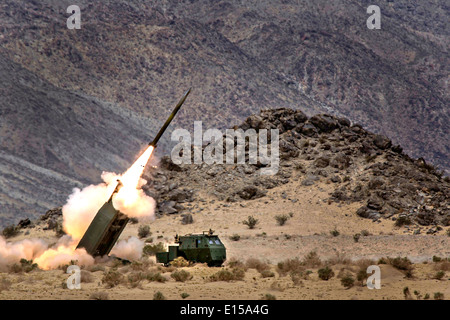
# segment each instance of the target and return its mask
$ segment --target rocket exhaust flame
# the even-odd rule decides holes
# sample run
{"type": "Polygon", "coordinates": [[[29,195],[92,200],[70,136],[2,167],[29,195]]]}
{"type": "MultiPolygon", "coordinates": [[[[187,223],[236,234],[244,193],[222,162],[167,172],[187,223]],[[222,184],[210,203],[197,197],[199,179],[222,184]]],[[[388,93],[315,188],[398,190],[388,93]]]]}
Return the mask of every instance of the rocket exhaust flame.
{"type": "MultiPolygon", "coordinates": [[[[21,259],[33,260],[43,269],[53,269],[65,264],[69,264],[72,260],[77,260],[79,264],[87,266],[94,263],[94,258],[83,248],[76,248],[79,241],[85,233],[98,210],[109,197],[112,201],[114,208],[129,217],[154,218],[155,200],[146,195],[141,188],[146,182],[141,176],[160,138],[185,100],[190,91],[190,88],[181,99],[172,113],[155,138],[127,171],[121,175],[109,172],[103,172],[101,176],[104,182],[96,185],[91,185],[81,189],[75,188],[63,208],[63,228],[67,235],[61,238],[51,249],[42,240],[36,239],[25,240],[15,243],[8,243],[0,236],[0,271],[12,263],[17,262],[21,259]],[[117,187],[117,193],[113,193],[117,187]]],[[[112,252],[128,252],[129,257],[135,258],[141,256],[143,243],[138,238],[131,238],[120,242],[114,247],[112,252]]]]}

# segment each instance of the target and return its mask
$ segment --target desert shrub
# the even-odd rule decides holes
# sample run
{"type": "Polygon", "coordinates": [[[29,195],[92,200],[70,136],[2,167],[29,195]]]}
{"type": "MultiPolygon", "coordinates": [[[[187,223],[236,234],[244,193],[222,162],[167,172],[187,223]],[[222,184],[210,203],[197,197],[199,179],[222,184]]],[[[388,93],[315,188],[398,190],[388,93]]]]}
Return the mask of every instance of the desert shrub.
{"type": "Polygon", "coordinates": [[[334,229],[330,231],[330,234],[335,237],[339,236],[340,234],[340,233],[335,227],[334,229]]]}
{"type": "Polygon", "coordinates": [[[187,261],[183,256],[182,258],[181,256],[176,258],[172,261],[171,261],[170,265],[177,268],[180,267],[185,267],[189,266],[189,261],[187,261]]]}
{"type": "Polygon", "coordinates": [[[13,237],[19,234],[19,230],[16,226],[12,225],[6,227],[2,230],[2,234],[6,239],[9,238],[13,237]]]}
{"type": "Polygon", "coordinates": [[[281,214],[283,215],[279,215],[275,216],[275,219],[279,226],[283,226],[287,221],[289,218],[289,216],[285,214],[281,214]]]}
{"type": "Polygon", "coordinates": [[[450,271],[450,261],[446,261],[444,260],[442,261],[437,263],[433,266],[434,270],[441,271],[450,271]]]}
{"type": "Polygon", "coordinates": [[[221,270],[210,276],[210,280],[213,281],[228,281],[239,280],[243,280],[244,276],[245,276],[245,272],[243,269],[239,268],[233,268],[230,272],[230,270],[225,268],[221,270]]]}
{"type": "Polygon", "coordinates": [[[284,276],[291,272],[295,272],[298,273],[303,272],[305,268],[303,263],[297,258],[292,258],[294,259],[287,259],[278,263],[277,266],[277,271],[280,276],[284,276]]]}
{"type": "Polygon", "coordinates": [[[360,233],[362,237],[363,235],[365,237],[370,235],[370,232],[366,230],[362,230],[360,233]]]}
{"type": "Polygon", "coordinates": [[[140,225],[138,229],[138,234],[139,238],[144,238],[149,236],[150,234],[151,236],[150,227],[147,225],[140,225]]]}
{"type": "Polygon", "coordinates": [[[361,268],[358,272],[356,276],[357,280],[357,281],[361,282],[362,285],[364,285],[364,281],[368,278],[368,273],[367,275],[366,269],[361,268]]]}
{"type": "Polygon", "coordinates": [[[136,272],[131,272],[131,273],[127,275],[127,283],[129,287],[134,288],[135,288],[141,285],[141,282],[146,279],[146,275],[144,272],[134,271],[136,272]]]}
{"type": "Polygon", "coordinates": [[[36,269],[38,269],[38,265],[35,263],[33,263],[33,260],[27,260],[22,258],[19,263],[20,264],[16,263],[11,266],[10,267],[10,272],[15,273],[24,273],[22,272],[28,273],[36,269]]]}
{"type": "Polygon", "coordinates": [[[434,300],[444,300],[444,294],[440,292],[436,292],[435,294],[434,292],[434,300]]]}
{"type": "Polygon", "coordinates": [[[249,268],[255,269],[259,272],[261,273],[263,271],[270,269],[270,266],[266,263],[263,262],[256,258],[249,258],[246,262],[246,267],[249,268]]]}
{"type": "Polygon", "coordinates": [[[246,272],[247,270],[247,266],[241,261],[234,257],[228,260],[227,261],[227,266],[231,268],[240,268],[245,270],[246,272]]]}
{"type": "Polygon", "coordinates": [[[145,260],[137,261],[132,261],[130,265],[129,266],[132,271],[147,271],[149,267],[152,263],[150,260],[144,259],[145,260]]]}
{"type": "Polygon", "coordinates": [[[353,275],[348,274],[341,278],[341,283],[344,287],[348,289],[354,286],[355,280],[352,276],[353,275]]]}
{"type": "Polygon", "coordinates": [[[437,271],[433,277],[433,278],[437,280],[441,280],[445,275],[445,272],[443,271],[437,271]]]}
{"type": "Polygon", "coordinates": [[[359,241],[361,235],[359,234],[355,234],[353,237],[353,239],[355,243],[359,241]]]}
{"type": "Polygon", "coordinates": [[[168,280],[161,274],[162,273],[149,271],[146,275],[146,279],[151,282],[159,282],[163,283],[168,280]]]}
{"type": "Polygon", "coordinates": [[[311,251],[303,258],[302,263],[303,266],[311,268],[318,267],[322,266],[322,262],[318,255],[315,251],[311,251]]]}
{"type": "Polygon", "coordinates": [[[426,300],[428,300],[430,297],[431,296],[427,293],[426,293],[423,299],[426,300]]]}
{"type": "Polygon", "coordinates": [[[109,296],[107,292],[101,291],[96,291],[98,292],[93,292],[89,297],[90,300],[109,300],[109,296]]]}
{"type": "Polygon", "coordinates": [[[172,271],[171,276],[172,278],[179,282],[184,282],[188,280],[192,279],[192,275],[188,272],[184,270],[178,270],[173,272],[172,271]]]}
{"type": "Polygon", "coordinates": [[[404,287],[403,292],[404,298],[407,300],[412,300],[412,297],[408,287],[404,287]]]}
{"type": "Polygon", "coordinates": [[[234,234],[228,238],[231,240],[234,241],[239,241],[240,239],[240,235],[238,234],[234,234]]]}
{"type": "Polygon", "coordinates": [[[184,292],[179,295],[182,297],[180,298],[185,299],[190,296],[188,293],[187,293],[184,292]]]}
{"type": "Polygon", "coordinates": [[[124,278],[124,277],[121,273],[114,269],[108,270],[110,271],[105,272],[102,278],[102,284],[105,284],[107,288],[112,288],[118,285],[123,282],[124,278]]]}
{"type": "Polygon", "coordinates": [[[442,260],[442,258],[438,256],[433,255],[435,256],[432,257],[432,261],[436,263],[437,262],[441,262],[442,260]]]}
{"type": "Polygon", "coordinates": [[[326,281],[330,279],[335,275],[332,269],[327,266],[326,267],[318,270],[318,274],[319,278],[326,281]]]}
{"type": "Polygon", "coordinates": [[[159,244],[153,244],[155,245],[149,244],[145,245],[143,248],[143,254],[149,256],[155,255],[158,252],[163,252],[165,251],[165,247],[163,243],[161,242],[157,243],[159,244]]]}
{"type": "Polygon", "coordinates": [[[156,292],[155,293],[153,297],[153,300],[166,300],[165,296],[160,291],[158,291],[156,292]]]}
{"type": "Polygon", "coordinates": [[[402,258],[399,257],[395,258],[388,258],[388,262],[395,268],[404,272],[404,273],[408,278],[412,277],[413,267],[412,262],[406,257],[402,258]]]}
{"type": "Polygon", "coordinates": [[[264,295],[263,296],[261,300],[276,300],[276,296],[268,293],[267,293],[264,295]]]}
{"type": "Polygon", "coordinates": [[[351,259],[347,258],[347,256],[346,255],[341,253],[342,252],[336,252],[334,257],[331,258],[326,261],[326,264],[331,265],[338,265],[336,264],[348,265],[352,263],[351,259]]]}
{"type": "Polygon", "coordinates": [[[248,216],[248,219],[243,221],[242,223],[248,226],[249,229],[254,229],[256,225],[257,223],[258,225],[259,220],[255,218],[252,216],[248,216]]]}
{"type": "Polygon", "coordinates": [[[309,275],[310,274],[308,273],[312,271],[306,271],[308,272],[291,272],[290,275],[292,281],[294,285],[303,285],[303,281],[301,280],[307,280],[309,275]]]}

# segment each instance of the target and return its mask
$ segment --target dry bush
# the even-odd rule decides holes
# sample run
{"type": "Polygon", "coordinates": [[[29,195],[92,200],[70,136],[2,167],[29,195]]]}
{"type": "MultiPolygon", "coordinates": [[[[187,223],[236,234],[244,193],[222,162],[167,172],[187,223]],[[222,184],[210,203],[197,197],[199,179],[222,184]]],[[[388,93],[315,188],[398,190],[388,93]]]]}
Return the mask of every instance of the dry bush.
{"type": "Polygon", "coordinates": [[[341,280],[341,284],[347,289],[349,289],[354,286],[355,280],[351,274],[346,274],[341,280]]]}
{"type": "Polygon", "coordinates": [[[258,225],[259,220],[255,218],[252,216],[248,216],[248,219],[241,222],[246,225],[247,225],[249,229],[254,229],[256,225],[257,223],[258,225]]]}
{"type": "Polygon", "coordinates": [[[141,284],[143,280],[147,279],[147,277],[146,273],[139,271],[134,271],[136,272],[131,272],[127,277],[127,283],[130,288],[142,287],[141,286],[141,284]]]}
{"type": "Polygon", "coordinates": [[[300,273],[304,271],[305,269],[303,262],[301,262],[298,258],[295,258],[291,259],[287,259],[278,263],[277,266],[277,271],[280,276],[284,276],[290,273],[300,273]]]}
{"type": "Polygon", "coordinates": [[[395,258],[391,258],[387,258],[389,264],[393,266],[395,268],[403,272],[407,278],[411,278],[412,276],[413,270],[414,268],[412,263],[407,257],[401,258],[399,257],[395,258]]]}
{"type": "Polygon", "coordinates": [[[256,258],[249,258],[246,262],[246,267],[248,268],[255,269],[260,273],[266,270],[270,269],[270,265],[264,262],[263,262],[256,258]]]}
{"type": "Polygon", "coordinates": [[[167,279],[167,278],[162,275],[158,272],[150,271],[146,273],[146,279],[151,282],[159,282],[163,283],[168,280],[167,279]]]}
{"type": "Polygon", "coordinates": [[[234,257],[228,260],[227,261],[227,266],[231,268],[239,268],[245,270],[243,271],[247,271],[248,268],[247,268],[246,264],[245,264],[241,261],[234,257]]]}
{"type": "Polygon", "coordinates": [[[260,299],[263,300],[276,300],[276,296],[268,293],[267,293],[260,299]]]}
{"type": "Polygon", "coordinates": [[[102,283],[106,285],[107,288],[112,288],[118,285],[123,282],[124,278],[124,276],[119,272],[115,269],[111,269],[110,271],[104,272],[104,274],[101,281],[102,281],[102,283]]]}
{"type": "Polygon", "coordinates": [[[327,266],[326,267],[318,270],[318,275],[321,280],[325,280],[326,281],[330,279],[335,275],[333,270],[327,266]]]}
{"type": "Polygon", "coordinates": [[[22,258],[19,263],[15,263],[9,267],[11,268],[8,270],[12,273],[28,273],[36,269],[38,269],[38,265],[35,263],[33,263],[33,260],[27,260],[22,258]]]}
{"type": "Polygon", "coordinates": [[[89,298],[91,300],[109,300],[109,296],[107,292],[101,291],[97,291],[92,293],[89,298]]]}
{"type": "Polygon", "coordinates": [[[144,246],[143,250],[143,254],[149,256],[155,255],[157,253],[166,251],[164,244],[161,242],[157,243],[159,244],[151,245],[149,244],[144,246]]]}
{"type": "Polygon", "coordinates": [[[151,235],[150,228],[148,225],[140,225],[138,229],[138,237],[142,239],[143,238],[145,238],[151,235]]]}
{"type": "Polygon", "coordinates": [[[129,268],[133,271],[141,271],[143,272],[148,270],[150,266],[152,266],[154,265],[153,261],[152,261],[148,259],[142,259],[139,261],[133,261],[129,266],[129,268]]]}
{"type": "Polygon", "coordinates": [[[234,268],[230,270],[225,268],[221,270],[210,276],[210,280],[213,281],[228,281],[239,280],[243,280],[245,275],[245,271],[242,269],[238,268],[234,268]]]}
{"type": "Polygon", "coordinates": [[[166,300],[165,296],[159,291],[155,292],[154,297],[153,295],[153,300],[166,300]]]}
{"type": "Polygon", "coordinates": [[[441,261],[434,264],[433,269],[437,271],[450,271],[450,261],[444,261],[446,260],[442,261],[441,261]]]}
{"type": "Polygon", "coordinates": [[[171,263],[170,261],[170,265],[176,268],[182,267],[186,267],[189,266],[189,261],[188,261],[183,257],[180,256],[180,257],[175,258],[171,263]]]}
{"type": "Polygon", "coordinates": [[[183,270],[177,270],[173,272],[172,271],[171,276],[172,278],[179,282],[184,282],[188,280],[192,279],[193,276],[187,271],[183,270]]]}
{"type": "Polygon", "coordinates": [[[433,279],[440,280],[445,276],[445,272],[443,271],[438,271],[434,274],[433,279]]]}
{"type": "Polygon", "coordinates": [[[5,227],[2,231],[2,235],[7,239],[15,236],[19,234],[19,228],[13,225],[12,225],[5,227]]]}
{"type": "Polygon", "coordinates": [[[376,262],[374,260],[370,259],[360,259],[356,261],[353,263],[361,269],[367,270],[367,268],[371,265],[376,265],[376,262]]]}
{"type": "Polygon", "coordinates": [[[285,214],[279,215],[275,216],[275,219],[279,226],[283,226],[286,223],[289,218],[289,216],[285,214]]]}
{"type": "Polygon", "coordinates": [[[313,268],[320,267],[322,266],[322,262],[317,253],[318,252],[312,251],[311,251],[303,258],[302,263],[303,266],[309,268],[313,268]]]}
{"type": "Polygon", "coordinates": [[[352,263],[351,259],[347,258],[346,255],[339,252],[336,252],[336,253],[335,257],[333,257],[327,260],[326,263],[328,265],[348,265],[352,263]]]}

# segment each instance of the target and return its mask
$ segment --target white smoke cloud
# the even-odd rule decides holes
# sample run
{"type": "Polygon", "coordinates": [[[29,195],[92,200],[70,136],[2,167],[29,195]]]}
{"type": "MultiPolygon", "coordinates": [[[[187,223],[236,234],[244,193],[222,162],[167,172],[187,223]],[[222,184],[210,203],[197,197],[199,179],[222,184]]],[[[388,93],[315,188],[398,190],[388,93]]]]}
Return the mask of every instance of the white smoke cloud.
{"type": "Polygon", "coordinates": [[[26,239],[18,242],[12,243],[5,241],[7,240],[0,235],[0,271],[6,271],[8,265],[19,262],[21,259],[25,259],[29,260],[33,259],[37,256],[41,255],[47,248],[47,244],[43,240],[37,239],[26,239]]]}
{"type": "Polygon", "coordinates": [[[126,240],[122,240],[117,243],[111,251],[111,255],[115,255],[115,256],[123,259],[134,260],[138,260],[142,255],[142,251],[144,246],[144,242],[135,237],[131,237],[126,240]]]}
{"type": "MultiPolygon", "coordinates": [[[[4,238],[0,237],[0,268],[19,261],[23,258],[34,261],[43,269],[53,269],[63,265],[68,264],[72,261],[77,261],[77,264],[86,266],[95,263],[94,258],[88,254],[85,249],[76,249],[77,244],[84,234],[100,208],[111,196],[116,188],[118,179],[124,184],[113,197],[113,204],[115,208],[130,217],[146,218],[145,220],[154,219],[154,213],[156,204],[153,198],[147,196],[141,188],[146,182],[141,176],[146,165],[153,151],[153,147],[149,147],[127,171],[122,175],[109,172],[104,172],[101,176],[104,182],[97,185],[91,185],[81,189],[75,188],[62,209],[63,217],[63,227],[67,235],[63,237],[51,248],[41,240],[25,240],[14,243],[7,242],[4,238]]],[[[113,249],[112,253],[119,257],[132,260],[140,258],[144,243],[137,238],[133,237],[127,240],[119,242],[113,249]]]]}

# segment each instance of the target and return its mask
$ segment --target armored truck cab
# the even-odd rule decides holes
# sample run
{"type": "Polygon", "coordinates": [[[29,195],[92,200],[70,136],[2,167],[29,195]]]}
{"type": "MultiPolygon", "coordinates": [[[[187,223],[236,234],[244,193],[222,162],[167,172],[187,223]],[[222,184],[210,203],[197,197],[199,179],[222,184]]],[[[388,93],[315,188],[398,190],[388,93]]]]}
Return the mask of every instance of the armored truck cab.
{"type": "Polygon", "coordinates": [[[213,234],[212,230],[199,234],[190,234],[183,236],[176,236],[175,241],[176,245],[170,245],[167,252],[160,252],[156,254],[157,262],[167,265],[177,257],[182,257],[191,262],[195,262],[206,263],[210,266],[221,266],[226,258],[226,248],[220,240],[218,236],[213,234]]]}

